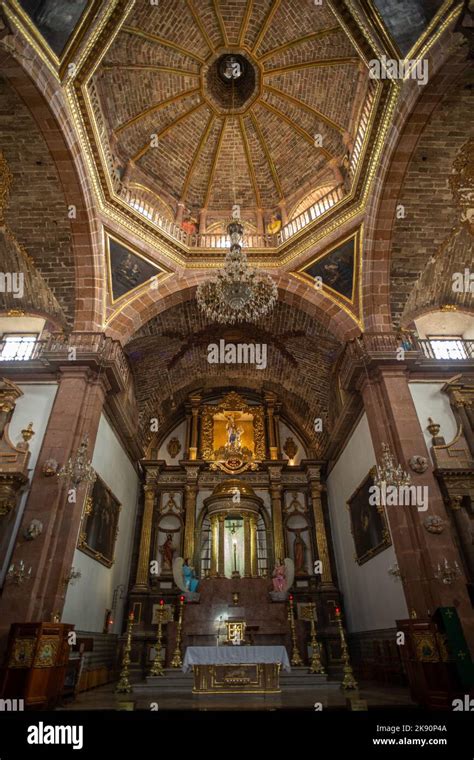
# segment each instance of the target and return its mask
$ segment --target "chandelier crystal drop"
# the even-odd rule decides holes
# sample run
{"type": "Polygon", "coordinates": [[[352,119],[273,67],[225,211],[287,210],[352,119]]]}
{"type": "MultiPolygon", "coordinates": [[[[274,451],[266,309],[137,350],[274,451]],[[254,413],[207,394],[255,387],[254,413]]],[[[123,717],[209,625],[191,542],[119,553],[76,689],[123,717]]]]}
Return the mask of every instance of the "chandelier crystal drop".
{"type": "Polygon", "coordinates": [[[240,219],[232,219],[228,225],[227,230],[230,241],[230,248],[226,255],[224,267],[218,274],[215,279],[199,284],[197,291],[197,299],[198,305],[208,319],[219,323],[232,324],[243,321],[254,322],[266,315],[273,309],[277,299],[277,288],[272,278],[267,273],[261,272],[249,266],[246,254],[242,251],[242,243],[244,227],[240,219]]]}
{"type": "Polygon", "coordinates": [[[86,435],[83,439],[74,458],[72,457],[68,460],[67,464],[62,467],[57,474],[58,478],[67,481],[75,487],[85,484],[93,484],[97,476],[87,455],[88,445],[88,436],[86,435]]]}
{"type": "Polygon", "coordinates": [[[376,475],[374,479],[374,484],[380,488],[391,486],[402,487],[411,485],[411,476],[403,470],[401,464],[396,464],[394,457],[389,447],[386,443],[382,443],[382,451],[381,464],[376,464],[376,475]]]}

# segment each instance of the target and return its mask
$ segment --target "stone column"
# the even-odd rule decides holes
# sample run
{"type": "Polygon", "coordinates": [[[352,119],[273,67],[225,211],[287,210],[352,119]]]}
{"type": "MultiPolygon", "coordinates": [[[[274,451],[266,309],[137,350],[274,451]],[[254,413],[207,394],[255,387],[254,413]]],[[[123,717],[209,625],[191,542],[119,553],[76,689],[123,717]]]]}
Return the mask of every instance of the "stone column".
{"type": "Polygon", "coordinates": [[[267,423],[270,460],[278,460],[278,449],[276,443],[275,428],[274,413],[274,409],[276,398],[273,393],[267,393],[265,396],[267,419],[267,423]]]}
{"type": "Polygon", "coordinates": [[[250,517],[250,552],[251,574],[252,577],[258,577],[258,567],[257,544],[257,528],[258,520],[256,516],[252,515],[250,517]]]}
{"type": "Polygon", "coordinates": [[[282,510],[281,487],[280,479],[281,467],[276,468],[272,467],[269,472],[270,476],[270,490],[272,509],[272,514],[275,561],[285,558],[285,549],[283,529],[282,510]]]}
{"type": "Polygon", "coordinates": [[[325,524],[321,498],[322,486],[319,480],[319,468],[309,468],[308,475],[310,482],[310,487],[315,529],[318,558],[322,564],[322,572],[320,578],[320,586],[334,588],[325,524]],[[317,470],[317,478],[314,477],[317,470]]]}
{"type": "Polygon", "coordinates": [[[449,504],[462,548],[465,561],[472,578],[474,578],[474,549],[471,528],[471,520],[466,510],[462,505],[462,496],[454,496],[449,499],[449,504]]]}
{"type": "Polygon", "coordinates": [[[218,548],[218,575],[224,578],[225,572],[225,515],[219,513],[218,518],[219,531],[218,548]]]}
{"type": "Polygon", "coordinates": [[[194,555],[195,545],[196,507],[196,501],[198,489],[197,484],[193,484],[187,483],[185,487],[185,522],[184,545],[184,558],[188,558],[193,565],[195,561],[194,555]]]}
{"type": "Polygon", "coordinates": [[[142,519],[139,554],[135,584],[133,590],[136,591],[145,592],[149,590],[149,567],[153,514],[155,498],[155,486],[149,483],[144,486],[144,509],[142,519]]]}
{"type": "Polygon", "coordinates": [[[244,529],[244,577],[251,577],[252,573],[251,566],[251,534],[250,517],[247,513],[243,515],[244,529]]]}
{"type": "Polygon", "coordinates": [[[34,473],[11,562],[17,565],[22,559],[27,567],[32,567],[31,580],[20,586],[6,580],[0,603],[0,637],[5,635],[12,622],[41,620],[49,621],[53,613],[62,613],[67,589],[65,581],[73,562],[87,490],[87,486],[78,486],[73,503],[68,500],[69,483],[55,478],[45,478],[42,472],[43,465],[49,459],[55,459],[61,467],[71,457],[75,457],[79,446],[86,435],[88,436],[88,458],[92,459],[97,432],[106,392],[110,389],[106,378],[88,368],[73,363],[58,367],[58,387],[34,473]],[[24,541],[23,534],[33,519],[41,520],[44,530],[34,541],[24,541]]]}
{"type": "Polygon", "coordinates": [[[192,461],[197,459],[198,443],[198,422],[199,408],[201,400],[201,396],[194,396],[190,398],[191,404],[191,411],[192,415],[191,424],[191,441],[189,451],[189,459],[192,461]]]}
{"type": "Polygon", "coordinates": [[[469,398],[465,398],[461,391],[453,390],[450,395],[452,404],[458,413],[461,423],[463,432],[469,447],[472,457],[474,457],[474,435],[470,420],[467,411],[468,407],[469,409],[470,402],[469,398]]]}
{"type": "MultiPolygon", "coordinates": [[[[452,606],[455,599],[457,609],[469,647],[474,648],[474,622],[471,605],[466,590],[466,578],[462,575],[451,584],[444,584],[434,577],[437,565],[447,559],[451,566],[456,559],[461,568],[462,564],[451,530],[446,530],[440,534],[433,534],[427,531],[424,524],[426,517],[434,514],[449,522],[439,487],[431,468],[424,473],[411,476],[414,486],[428,486],[428,511],[419,511],[416,506],[387,506],[385,509],[400,571],[409,612],[423,618],[430,615],[440,606],[452,606]]],[[[380,460],[383,442],[388,444],[396,460],[408,471],[408,462],[413,454],[428,455],[424,437],[409,388],[406,368],[400,362],[398,366],[380,366],[371,379],[363,376],[361,382],[361,389],[376,457],[380,460]]]]}
{"type": "Polygon", "coordinates": [[[210,577],[217,577],[218,573],[218,548],[219,538],[218,519],[218,515],[214,514],[210,516],[211,530],[211,558],[210,577]]]}
{"type": "Polygon", "coordinates": [[[281,450],[280,429],[279,421],[280,419],[281,404],[278,401],[275,405],[274,414],[274,423],[275,441],[275,445],[277,450],[277,454],[276,458],[281,460],[282,456],[281,450]]]}

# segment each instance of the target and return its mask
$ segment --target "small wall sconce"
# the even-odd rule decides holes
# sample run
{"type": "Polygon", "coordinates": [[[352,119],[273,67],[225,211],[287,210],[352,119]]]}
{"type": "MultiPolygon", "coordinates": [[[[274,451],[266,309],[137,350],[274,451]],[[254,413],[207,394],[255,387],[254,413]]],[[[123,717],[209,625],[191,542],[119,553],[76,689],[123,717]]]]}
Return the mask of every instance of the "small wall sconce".
{"type": "Polygon", "coordinates": [[[453,566],[451,566],[445,557],[443,562],[438,563],[436,572],[434,574],[435,578],[440,581],[444,584],[449,585],[453,583],[457,578],[461,576],[461,571],[457,562],[455,560],[453,566]]]}
{"type": "Polygon", "coordinates": [[[31,579],[32,570],[32,566],[30,566],[27,571],[24,561],[20,560],[16,568],[14,563],[10,567],[7,573],[7,578],[11,580],[17,584],[17,585],[21,585],[22,583],[31,579]]]}
{"type": "Polygon", "coordinates": [[[59,466],[56,460],[51,458],[45,461],[42,468],[42,474],[46,477],[51,477],[57,474],[58,468],[59,466]]]}
{"type": "Polygon", "coordinates": [[[74,585],[76,581],[77,580],[81,578],[82,576],[81,572],[77,570],[75,570],[74,566],[72,566],[68,574],[64,580],[65,585],[69,584],[74,585]]]}
{"type": "Polygon", "coordinates": [[[401,581],[402,577],[400,569],[397,562],[388,569],[388,574],[392,576],[392,578],[396,581],[401,581]]]}

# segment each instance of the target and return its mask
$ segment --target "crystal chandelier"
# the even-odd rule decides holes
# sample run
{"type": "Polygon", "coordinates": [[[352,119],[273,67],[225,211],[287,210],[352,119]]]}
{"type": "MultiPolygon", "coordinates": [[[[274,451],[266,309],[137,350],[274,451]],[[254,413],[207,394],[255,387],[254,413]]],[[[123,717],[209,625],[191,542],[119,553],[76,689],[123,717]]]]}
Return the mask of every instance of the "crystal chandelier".
{"type": "Polygon", "coordinates": [[[382,490],[389,486],[393,486],[400,487],[409,486],[411,482],[411,477],[402,468],[400,464],[396,465],[395,460],[391,452],[389,447],[386,443],[382,443],[382,459],[381,464],[376,464],[376,475],[374,478],[374,484],[382,490]]]}
{"type": "Polygon", "coordinates": [[[87,434],[83,439],[78,449],[76,456],[69,458],[68,462],[58,471],[58,477],[67,481],[75,487],[85,484],[93,484],[97,477],[92,465],[87,456],[88,442],[87,434]]]}
{"type": "Polygon", "coordinates": [[[445,557],[443,562],[438,563],[436,572],[434,573],[434,577],[438,580],[447,585],[451,585],[458,578],[462,575],[461,571],[456,560],[453,565],[450,565],[447,559],[445,557]]]}
{"type": "Polygon", "coordinates": [[[249,266],[246,254],[242,251],[243,224],[240,218],[230,220],[227,229],[231,244],[230,249],[226,254],[224,268],[218,274],[216,279],[202,283],[197,288],[197,301],[200,308],[209,320],[221,323],[232,324],[243,321],[254,322],[269,313],[273,308],[277,299],[277,288],[273,280],[269,275],[249,266]]]}

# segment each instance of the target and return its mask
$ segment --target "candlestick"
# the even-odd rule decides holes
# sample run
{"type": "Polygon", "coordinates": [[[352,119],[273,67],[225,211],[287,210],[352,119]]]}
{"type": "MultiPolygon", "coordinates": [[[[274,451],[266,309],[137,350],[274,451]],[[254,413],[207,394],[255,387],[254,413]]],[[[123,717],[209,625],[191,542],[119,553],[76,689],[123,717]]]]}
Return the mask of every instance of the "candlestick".
{"type": "Polygon", "coordinates": [[[309,672],[312,673],[325,675],[325,671],[321,661],[320,652],[320,647],[317,641],[316,633],[315,614],[315,605],[313,601],[308,605],[311,611],[310,626],[311,643],[312,653],[309,672]]]}
{"type": "Polygon", "coordinates": [[[178,620],[176,640],[176,644],[171,665],[173,668],[177,668],[182,667],[181,642],[181,635],[183,616],[184,596],[180,596],[180,600],[179,615],[178,620]]]}
{"type": "Polygon", "coordinates": [[[357,689],[358,685],[355,679],[352,667],[350,663],[349,654],[344,632],[341,619],[341,613],[340,608],[336,607],[336,617],[340,635],[341,641],[342,658],[344,662],[344,666],[343,670],[344,676],[341,686],[342,689],[346,690],[353,689],[357,689]]]}
{"type": "Polygon", "coordinates": [[[133,690],[129,680],[129,674],[130,656],[134,615],[132,611],[128,617],[127,634],[126,644],[124,648],[121,671],[119,681],[115,689],[116,693],[129,693],[133,690]]]}
{"type": "Polygon", "coordinates": [[[290,628],[291,632],[292,644],[291,665],[295,666],[299,666],[304,665],[298,650],[294,618],[293,603],[293,597],[294,596],[290,595],[289,600],[289,605],[288,618],[290,622],[290,628]]]}
{"type": "Polygon", "coordinates": [[[163,600],[160,600],[160,606],[158,610],[158,621],[157,638],[155,646],[155,651],[156,653],[149,676],[164,676],[164,670],[162,666],[161,659],[162,637],[162,624],[165,610],[163,600]]]}

